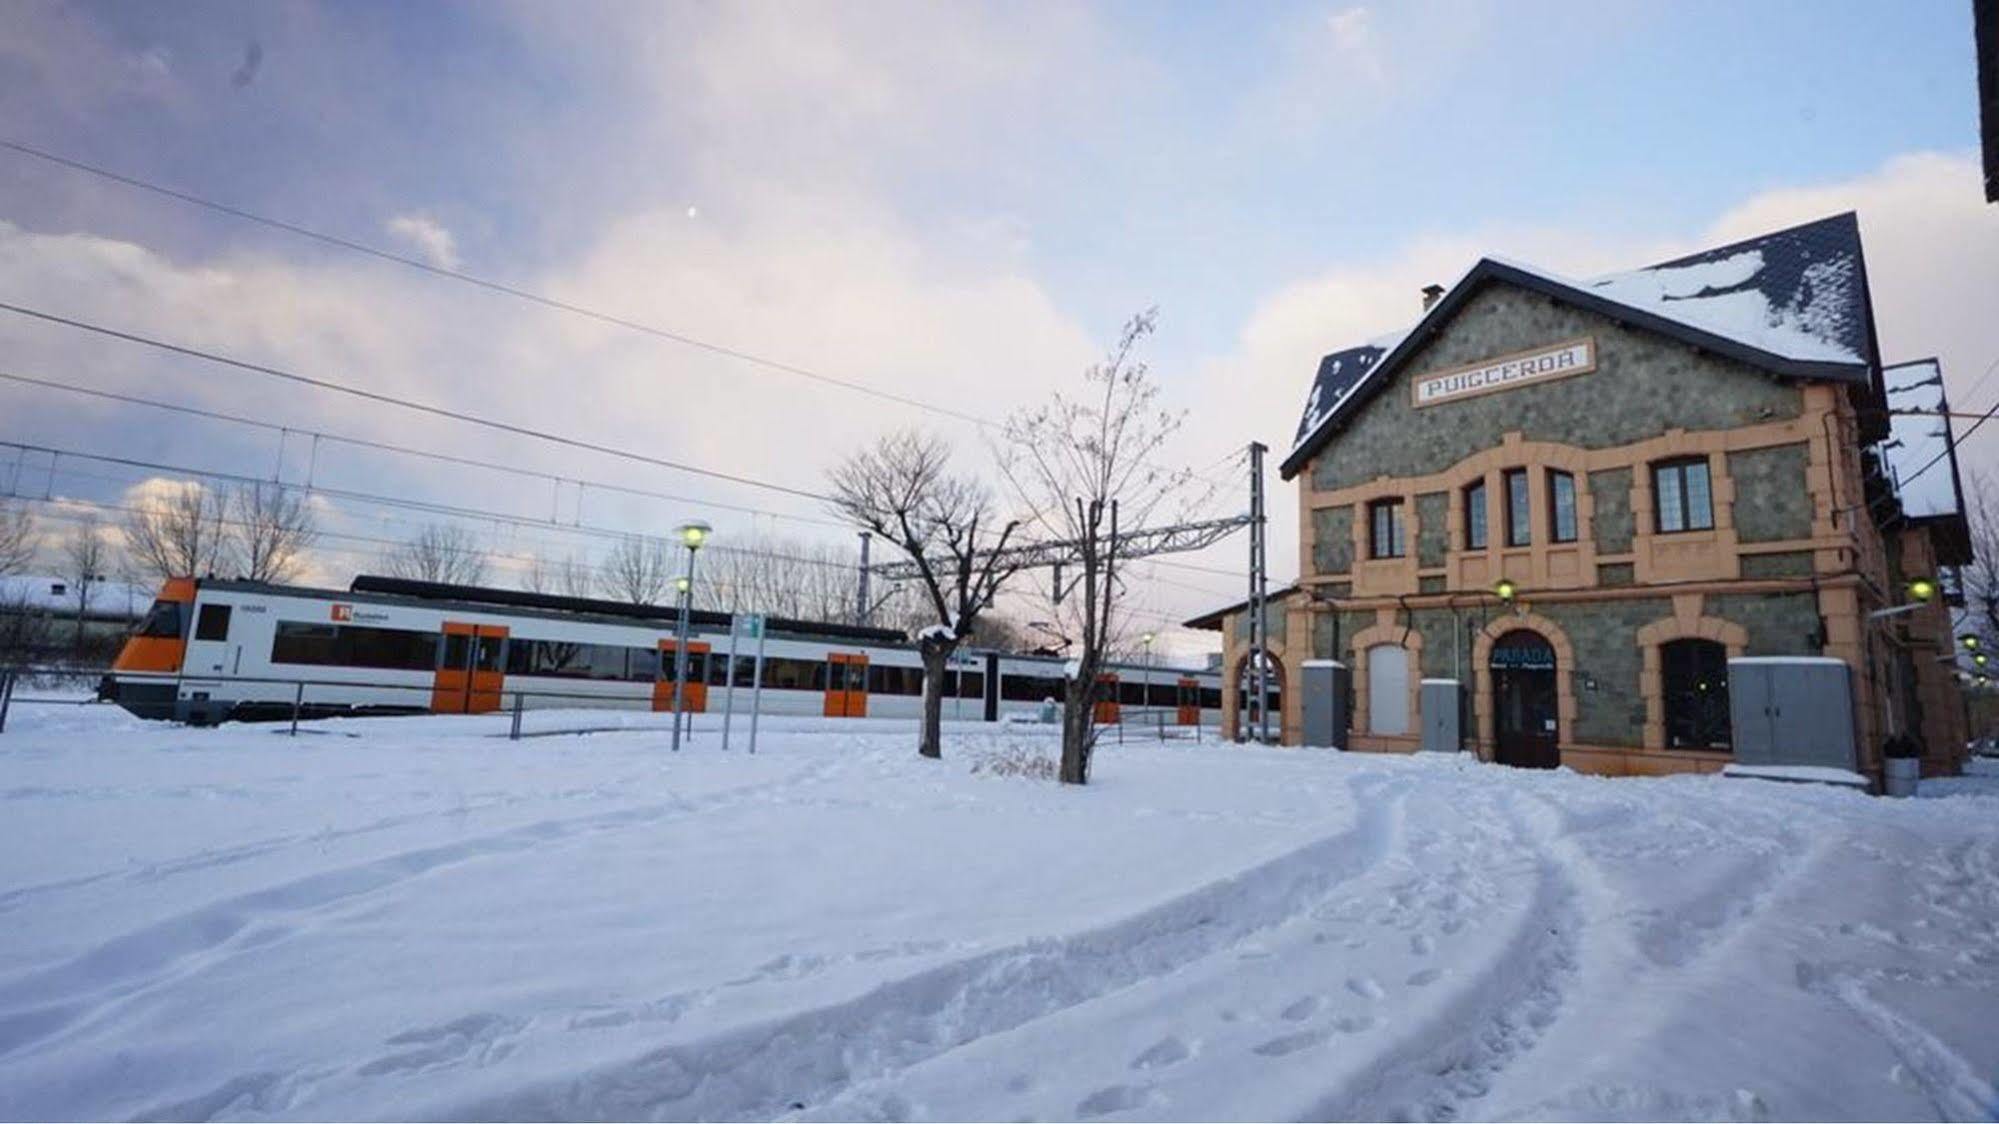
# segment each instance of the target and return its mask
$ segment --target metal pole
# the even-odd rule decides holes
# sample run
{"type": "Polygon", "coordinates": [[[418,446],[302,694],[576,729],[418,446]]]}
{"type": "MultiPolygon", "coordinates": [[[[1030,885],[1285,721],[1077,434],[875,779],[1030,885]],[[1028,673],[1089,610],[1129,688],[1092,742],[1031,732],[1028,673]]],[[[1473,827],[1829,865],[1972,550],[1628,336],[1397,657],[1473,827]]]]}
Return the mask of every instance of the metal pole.
{"type": "Polygon", "coordinates": [[[672,751],[678,752],[681,740],[681,721],[690,629],[691,599],[696,549],[690,545],[685,576],[685,587],[682,591],[678,621],[673,700],[673,726],[671,744],[672,751]]]}
{"type": "Polygon", "coordinates": [[[1265,743],[1269,742],[1268,701],[1267,615],[1268,609],[1266,570],[1266,519],[1263,485],[1263,457],[1268,448],[1258,441],[1249,446],[1251,481],[1249,607],[1251,618],[1250,658],[1253,662],[1252,682],[1255,694],[1252,713],[1256,724],[1256,740],[1265,743]]]}
{"type": "Polygon", "coordinates": [[[855,624],[867,627],[870,617],[870,577],[869,568],[871,533],[863,530],[859,533],[860,543],[860,564],[858,578],[858,589],[855,614],[855,624]]]}
{"type": "Polygon", "coordinates": [[[512,715],[510,740],[519,740],[522,728],[523,704],[523,693],[517,690],[512,715]]]}
{"type": "Polygon", "coordinates": [[[726,751],[729,747],[733,705],[733,696],[739,627],[739,616],[732,611],[730,619],[730,628],[727,664],[725,675],[725,699],[724,722],[722,736],[722,748],[726,751]]]}
{"type": "Polygon", "coordinates": [[[750,731],[748,753],[755,753],[760,712],[761,674],[764,663],[764,638],[767,631],[767,622],[760,614],[758,618],[757,641],[751,699],[750,731]]]}
{"type": "Polygon", "coordinates": [[[4,731],[14,685],[15,675],[13,669],[0,669],[0,733],[4,731]]]}
{"type": "Polygon", "coordinates": [[[300,681],[296,687],[294,704],[291,717],[290,736],[295,737],[298,731],[304,686],[304,682],[300,681]]]}

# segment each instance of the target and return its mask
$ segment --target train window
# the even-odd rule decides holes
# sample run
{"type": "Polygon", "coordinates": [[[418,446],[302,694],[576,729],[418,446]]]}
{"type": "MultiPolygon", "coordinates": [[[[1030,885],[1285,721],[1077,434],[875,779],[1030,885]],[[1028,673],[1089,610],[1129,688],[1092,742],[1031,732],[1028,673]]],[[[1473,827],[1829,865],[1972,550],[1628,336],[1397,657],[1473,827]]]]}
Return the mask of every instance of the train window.
{"type": "MultiPolygon", "coordinates": [[[[507,660],[507,670],[510,675],[518,675],[595,680],[625,680],[628,675],[628,648],[615,645],[597,645],[566,642],[521,639],[511,645],[507,660]]],[[[481,638],[481,645],[498,644],[497,639],[481,638]]]]}
{"type": "Polygon", "coordinates": [[[1142,683],[1134,682],[1119,682],[1115,684],[1117,699],[1120,704],[1135,706],[1144,705],[1144,687],[1142,683]]]}
{"type": "Polygon", "coordinates": [[[227,639],[228,630],[231,614],[231,606],[224,604],[207,604],[200,607],[195,632],[195,639],[205,641],[222,641],[227,639]]]}
{"type": "Polygon", "coordinates": [[[658,680],[661,674],[660,653],[657,648],[630,648],[628,652],[628,679],[637,682],[650,682],[658,680]]]}
{"type": "MultiPolygon", "coordinates": [[[[685,681],[689,683],[702,683],[708,681],[709,654],[705,652],[689,651],[685,658],[685,681]]],[[[670,650],[662,653],[663,664],[662,677],[670,683],[680,674],[681,660],[677,651],[670,650]]]]}
{"type": "MultiPolygon", "coordinates": [[[[471,654],[471,635],[462,633],[445,634],[441,648],[442,655],[438,665],[443,668],[460,671],[469,669],[471,654]]],[[[531,645],[523,645],[524,650],[531,651],[531,645]]]]}
{"type": "Polygon", "coordinates": [[[137,635],[144,637],[180,638],[184,635],[186,616],[183,603],[156,600],[137,631],[137,635]]]}
{"type": "Polygon", "coordinates": [[[827,665],[822,661],[771,657],[766,659],[765,686],[778,689],[825,691],[827,665]]]}
{"type": "Polygon", "coordinates": [[[1221,692],[1219,687],[1202,687],[1200,691],[1201,707],[1205,709],[1219,709],[1221,705],[1221,692]]]}
{"type": "Polygon", "coordinates": [[[1057,676],[1032,676],[1016,674],[1002,675],[1001,684],[1001,697],[1007,701],[1040,702],[1046,699],[1062,699],[1066,691],[1066,680],[1057,676]]]}
{"type": "Polygon", "coordinates": [[[1148,685],[1149,705],[1157,707],[1167,707],[1179,705],[1179,691],[1173,684],[1155,682],[1148,685]]]}
{"type": "MultiPolygon", "coordinates": [[[[438,633],[407,630],[282,621],[276,626],[271,657],[273,663],[360,667],[396,670],[431,670],[437,664],[438,633]]],[[[469,647],[461,646],[457,651],[462,662],[469,654],[469,647]]],[[[453,636],[463,644],[471,638],[453,636]]]]}
{"type": "Polygon", "coordinates": [[[984,672],[955,672],[957,683],[957,697],[964,698],[982,698],[984,693],[984,672]]]}
{"type": "Polygon", "coordinates": [[[867,669],[869,693],[889,695],[920,696],[923,690],[923,672],[921,668],[870,665],[867,669]]]}

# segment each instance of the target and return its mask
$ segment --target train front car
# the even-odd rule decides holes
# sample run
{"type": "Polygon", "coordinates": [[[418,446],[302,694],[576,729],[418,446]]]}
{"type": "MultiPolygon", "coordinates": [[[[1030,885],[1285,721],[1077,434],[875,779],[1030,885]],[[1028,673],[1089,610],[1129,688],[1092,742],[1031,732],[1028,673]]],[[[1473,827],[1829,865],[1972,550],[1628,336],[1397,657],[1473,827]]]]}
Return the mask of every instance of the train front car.
{"type": "Polygon", "coordinates": [[[138,717],[149,719],[171,719],[176,717],[177,679],[183,667],[197,590],[194,578],[175,578],[166,580],[145,618],[127,638],[108,675],[100,681],[98,697],[116,703],[138,717]]]}

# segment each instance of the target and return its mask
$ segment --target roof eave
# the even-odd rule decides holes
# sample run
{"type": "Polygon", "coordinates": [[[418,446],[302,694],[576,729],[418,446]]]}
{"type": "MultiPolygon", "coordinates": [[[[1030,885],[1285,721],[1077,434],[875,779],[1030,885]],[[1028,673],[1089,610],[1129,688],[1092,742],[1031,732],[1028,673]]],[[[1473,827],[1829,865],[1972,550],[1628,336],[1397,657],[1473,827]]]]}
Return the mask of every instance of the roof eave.
{"type": "Polygon", "coordinates": [[[1800,360],[1771,353],[1733,339],[1598,296],[1582,289],[1488,258],[1482,258],[1419,322],[1397,346],[1382,357],[1306,439],[1298,444],[1280,465],[1281,478],[1289,482],[1331,437],[1338,421],[1348,414],[1424,342],[1484,283],[1502,280],[1553,298],[1566,299],[1620,324],[1635,325],[1788,378],[1869,384],[1874,366],[1867,361],[1800,360]]]}

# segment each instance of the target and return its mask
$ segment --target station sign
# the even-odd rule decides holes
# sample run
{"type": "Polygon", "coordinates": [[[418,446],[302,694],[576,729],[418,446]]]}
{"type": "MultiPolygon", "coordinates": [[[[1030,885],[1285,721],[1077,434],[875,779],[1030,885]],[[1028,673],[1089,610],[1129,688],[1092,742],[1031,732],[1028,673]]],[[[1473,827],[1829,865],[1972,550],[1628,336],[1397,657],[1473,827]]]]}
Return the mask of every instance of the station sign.
{"type": "Polygon", "coordinates": [[[1540,349],[1501,356],[1475,364],[1416,377],[1412,382],[1413,405],[1418,408],[1588,373],[1596,369],[1596,346],[1593,337],[1584,336],[1540,349]]]}

